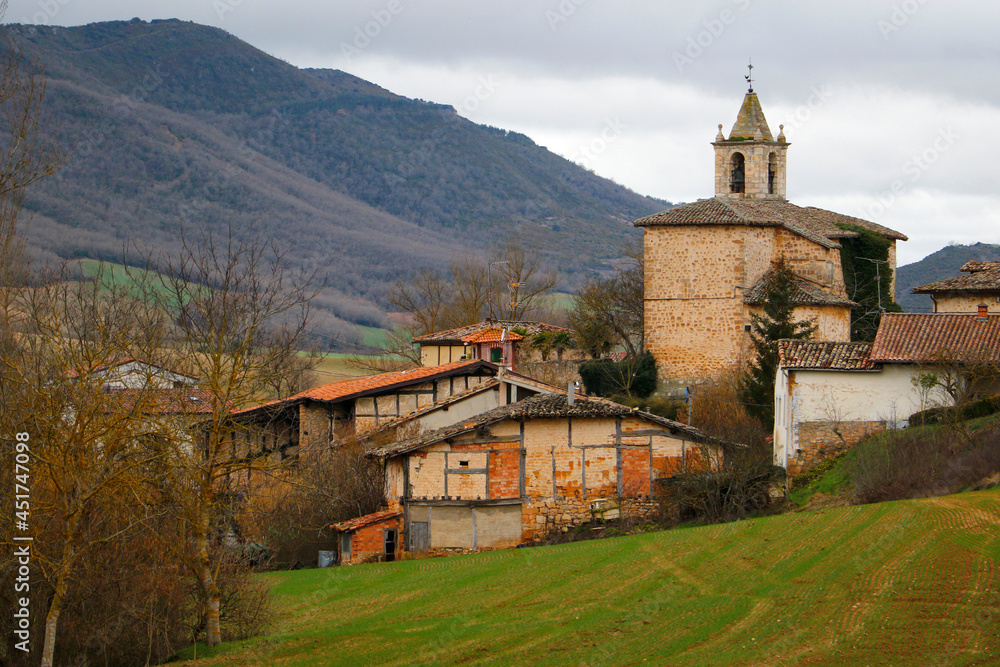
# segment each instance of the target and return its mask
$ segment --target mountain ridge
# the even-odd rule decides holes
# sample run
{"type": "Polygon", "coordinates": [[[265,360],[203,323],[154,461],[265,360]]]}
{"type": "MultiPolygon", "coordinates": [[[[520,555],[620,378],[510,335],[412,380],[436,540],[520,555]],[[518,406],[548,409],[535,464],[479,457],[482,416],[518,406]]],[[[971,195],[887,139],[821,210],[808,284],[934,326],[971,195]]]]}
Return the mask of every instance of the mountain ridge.
{"type": "Polygon", "coordinates": [[[49,259],[85,257],[121,261],[123,242],[172,250],[182,229],[219,233],[231,227],[239,235],[260,233],[286,245],[295,264],[328,275],[331,286],[321,298],[326,328],[345,336],[350,323],[385,327],[386,293],[393,282],[424,268],[445,267],[453,256],[480,253],[509,237],[540,250],[571,287],[621,254],[619,249],[638,234],[628,222],[670,204],[637,194],[536,145],[526,135],[468,122],[451,106],[406,98],[340,70],[299,69],[219,29],[171,19],[146,22],[135,19],[68,28],[14,25],[5,27],[29,57],[45,70],[48,85],[42,124],[67,155],[63,170],[29,190],[24,210],[33,218],[27,234],[36,256],[49,259]]]}

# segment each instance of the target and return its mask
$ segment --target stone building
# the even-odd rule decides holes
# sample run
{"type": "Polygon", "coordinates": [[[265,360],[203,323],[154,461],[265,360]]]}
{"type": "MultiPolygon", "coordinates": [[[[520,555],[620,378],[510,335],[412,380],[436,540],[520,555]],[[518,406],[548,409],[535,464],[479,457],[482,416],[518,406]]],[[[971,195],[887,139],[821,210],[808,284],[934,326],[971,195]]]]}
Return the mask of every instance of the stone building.
{"type": "Polygon", "coordinates": [[[929,294],[933,302],[935,313],[980,313],[985,314],[1000,313],[1000,262],[990,261],[969,261],[960,268],[961,272],[968,274],[916,287],[912,291],[916,294],[929,294]]]}
{"type": "Polygon", "coordinates": [[[435,554],[515,546],[557,530],[591,520],[595,512],[605,512],[610,504],[622,512],[643,513],[652,510],[657,477],[680,467],[685,458],[699,457],[701,448],[714,442],[696,429],[602,399],[573,397],[565,395],[539,395],[410,439],[399,441],[372,452],[385,461],[390,508],[403,509],[406,551],[435,554]]]}
{"type": "Polygon", "coordinates": [[[812,319],[818,328],[814,338],[833,341],[850,341],[850,302],[843,279],[839,239],[858,237],[855,227],[875,231],[890,241],[889,270],[895,272],[895,241],[907,239],[903,234],[868,221],[822,209],[792,205],[786,199],[787,141],[782,128],[776,139],[771,133],[756,94],[748,91],[728,137],[723,135],[721,124],[715,140],[715,196],[639,219],[633,223],[644,230],[645,284],[645,343],[657,361],[661,378],[679,385],[712,375],[741,358],[746,350],[751,314],[759,310],[762,279],[780,257],[798,278],[797,318],[812,319]]]}

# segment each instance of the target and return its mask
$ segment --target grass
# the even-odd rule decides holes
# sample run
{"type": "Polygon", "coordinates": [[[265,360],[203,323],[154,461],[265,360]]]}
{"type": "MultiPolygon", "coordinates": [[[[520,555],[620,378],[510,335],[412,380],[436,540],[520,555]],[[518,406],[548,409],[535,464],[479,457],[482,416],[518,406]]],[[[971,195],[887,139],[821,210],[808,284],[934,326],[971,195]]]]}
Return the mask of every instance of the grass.
{"type": "Polygon", "coordinates": [[[140,284],[144,280],[154,290],[169,299],[171,295],[165,286],[157,278],[161,275],[157,272],[131,267],[127,267],[121,264],[89,259],[75,260],[82,276],[88,279],[101,278],[103,286],[112,287],[122,287],[133,297],[139,299],[145,298],[140,284]]]}
{"type": "Polygon", "coordinates": [[[729,524],[560,545],[429,560],[267,574],[280,610],[271,635],[200,652],[197,665],[527,664],[816,665],[961,665],[1000,664],[1000,492],[985,492],[782,515],[729,524]]]}

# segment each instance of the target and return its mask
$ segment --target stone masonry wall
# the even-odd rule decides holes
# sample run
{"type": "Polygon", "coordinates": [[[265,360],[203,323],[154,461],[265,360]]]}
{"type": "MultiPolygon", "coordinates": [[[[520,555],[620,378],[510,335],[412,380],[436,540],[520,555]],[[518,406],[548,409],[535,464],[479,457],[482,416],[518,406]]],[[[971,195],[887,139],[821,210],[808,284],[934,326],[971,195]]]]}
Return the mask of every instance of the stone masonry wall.
{"type": "MultiPolygon", "coordinates": [[[[744,326],[750,322],[742,298],[743,290],[753,285],[779,257],[785,256],[794,269],[810,274],[811,279],[821,279],[835,294],[843,290],[839,253],[779,228],[719,225],[685,226],[646,227],[644,235],[645,270],[645,317],[646,345],[656,359],[663,380],[687,380],[712,376],[738,359],[746,338],[744,326]]],[[[842,340],[842,317],[824,317],[835,340],[842,340]]]]}
{"type": "Polygon", "coordinates": [[[795,448],[789,452],[788,467],[788,475],[800,474],[819,461],[852,447],[863,438],[872,433],[885,430],[886,424],[880,421],[855,421],[843,422],[816,421],[799,423],[796,429],[795,448]]]}

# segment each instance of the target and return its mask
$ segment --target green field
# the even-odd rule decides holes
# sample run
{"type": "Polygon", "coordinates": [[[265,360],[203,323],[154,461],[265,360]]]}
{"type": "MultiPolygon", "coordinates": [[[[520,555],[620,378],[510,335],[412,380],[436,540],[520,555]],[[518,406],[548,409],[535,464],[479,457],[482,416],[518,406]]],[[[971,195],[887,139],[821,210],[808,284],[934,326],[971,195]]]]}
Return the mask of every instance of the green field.
{"type": "Polygon", "coordinates": [[[449,558],[268,574],[280,609],[272,635],[222,647],[191,665],[537,664],[550,665],[997,665],[1000,655],[1000,491],[789,514],[743,522],[539,548],[520,549],[449,558]]]}

